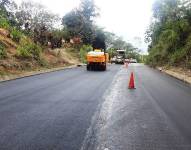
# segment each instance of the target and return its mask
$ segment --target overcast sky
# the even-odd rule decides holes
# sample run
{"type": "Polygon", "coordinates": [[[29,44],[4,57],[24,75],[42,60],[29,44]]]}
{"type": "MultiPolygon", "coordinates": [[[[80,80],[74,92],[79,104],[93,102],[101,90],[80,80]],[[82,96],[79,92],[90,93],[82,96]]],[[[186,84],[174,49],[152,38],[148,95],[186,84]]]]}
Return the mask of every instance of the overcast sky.
{"type": "MultiPolygon", "coordinates": [[[[154,0],[95,0],[96,5],[97,5],[100,10],[100,16],[97,20],[97,24],[105,28],[105,30],[116,33],[119,36],[123,36],[124,40],[128,41],[132,43],[137,47],[145,51],[146,51],[147,47],[147,46],[144,42],[144,34],[150,22],[152,14],[152,5],[154,0]]],[[[38,2],[39,2],[45,5],[49,9],[53,12],[58,14],[61,16],[65,15],[68,12],[79,5],[80,1],[81,0],[32,0],[38,2]]],[[[19,3],[23,0],[15,0],[19,3]]]]}

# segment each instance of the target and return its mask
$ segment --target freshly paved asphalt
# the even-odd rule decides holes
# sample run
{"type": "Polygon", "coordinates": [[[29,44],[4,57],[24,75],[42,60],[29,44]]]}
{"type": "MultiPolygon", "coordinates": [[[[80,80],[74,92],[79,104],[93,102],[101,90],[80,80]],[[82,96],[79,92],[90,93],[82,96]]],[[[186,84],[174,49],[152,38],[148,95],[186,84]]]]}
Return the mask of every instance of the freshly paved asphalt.
{"type": "Polygon", "coordinates": [[[111,65],[106,72],[87,72],[84,67],[34,76],[7,82],[0,83],[0,150],[191,150],[191,87],[182,82],[141,64],[130,65],[127,70],[124,66],[116,65],[111,65]],[[131,71],[135,73],[136,90],[128,90],[127,85],[131,71]]]}

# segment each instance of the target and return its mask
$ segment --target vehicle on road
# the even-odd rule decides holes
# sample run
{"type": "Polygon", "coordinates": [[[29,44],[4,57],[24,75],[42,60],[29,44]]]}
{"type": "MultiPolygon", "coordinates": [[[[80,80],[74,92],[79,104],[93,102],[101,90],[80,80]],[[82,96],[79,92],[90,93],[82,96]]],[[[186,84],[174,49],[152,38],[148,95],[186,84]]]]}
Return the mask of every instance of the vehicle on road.
{"type": "Polygon", "coordinates": [[[129,62],[132,63],[137,63],[137,60],[135,59],[130,59],[129,62]]]}
{"type": "Polygon", "coordinates": [[[110,62],[113,63],[117,62],[116,61],[116,56],[112,57],[114,58],[111,58],[110,62]]]}
{"type": "Polygon", "coordinates": [[[117,51],[116,59],[115,63],[118,64],[124,64],[125,60],[125,50],[117,50],[116,53],[117,51]]]}
{"type": "Polygon", "coordinates": [[[130,59],[125,59],[125,63],[130,63],[130,59]]]}
{"type": "Polygon", "coordinates": [[[109,56],[108,53],[106,53],[99,49],[96,50],[88,52],[87,57],[87,69],[88,71],[95,70],[105,71],[107,67],[107,64],[109,60],[109,56]]]}

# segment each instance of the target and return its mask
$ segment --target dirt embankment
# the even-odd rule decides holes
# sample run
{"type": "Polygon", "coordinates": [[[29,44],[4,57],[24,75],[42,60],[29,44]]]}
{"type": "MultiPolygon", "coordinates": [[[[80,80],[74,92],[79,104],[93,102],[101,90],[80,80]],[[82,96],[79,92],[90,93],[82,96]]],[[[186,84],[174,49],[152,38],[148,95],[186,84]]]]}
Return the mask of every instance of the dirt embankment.
{"type": "Polygon", "coordinates": [[[0,80],[1,80],[5,77],[14,75],[18,75],[25,74],[28,72],[34,72],[36,71],[49,69],[56,68],[61,68],[69,66],[76,65],[80,64],[79,56],[78,52],[70,49],[66,47],[65,48],[55,49],[54,50],[50,49],[44,49],[41,55],[42,59],[40,62],[35,60],[21,58],[17,56],[17,48],[20,44],[15,42],[11,39],[9,32],[1,28],[0,29],[0,44],[4,46],[6,51],[6,57],[2,59],[0,59],[0,80]]]}
{"type": "Polygon", "coordinates": [[[157,69],[169,75],[174,77],[187,83],[191,84],[191,70],[189,69],[182,68],[178,67],[157,67],[157,69]]]}

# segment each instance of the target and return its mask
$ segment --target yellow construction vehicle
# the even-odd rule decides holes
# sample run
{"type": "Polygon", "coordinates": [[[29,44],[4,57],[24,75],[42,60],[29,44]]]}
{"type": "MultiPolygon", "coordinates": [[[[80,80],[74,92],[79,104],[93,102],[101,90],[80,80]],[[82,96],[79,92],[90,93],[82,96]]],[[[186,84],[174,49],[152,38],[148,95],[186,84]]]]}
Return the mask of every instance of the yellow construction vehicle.
{"type": "Polygon", "coordinates": [[[96,50],[88,52],[87,57],[87,70],[89,71],[94,70],[98,70],[105,71],[107,67],[107,62],[109,61],[109,57],[108,53],[105,53],[105,51],[101,51],[100,49],[96,49],[96,50]]]}
{"type": "Polygon", "coordinates": [[[107,68],[107,62],[109,61],[109,57],[108,53],[106,53],[105,35],[101,30],[97,30],[96,33],[95,38],[92,44],[92,48],[93,46],[94,51],[92,51],[88,52],[87,57],[87,68],[88,72],[90,70],[98,70],[105,71],[107,68]]]}

